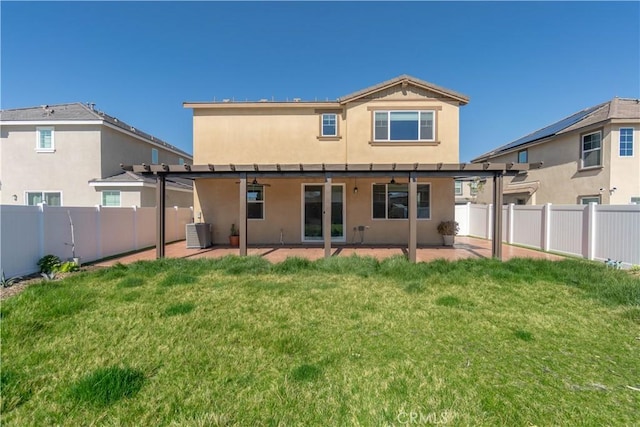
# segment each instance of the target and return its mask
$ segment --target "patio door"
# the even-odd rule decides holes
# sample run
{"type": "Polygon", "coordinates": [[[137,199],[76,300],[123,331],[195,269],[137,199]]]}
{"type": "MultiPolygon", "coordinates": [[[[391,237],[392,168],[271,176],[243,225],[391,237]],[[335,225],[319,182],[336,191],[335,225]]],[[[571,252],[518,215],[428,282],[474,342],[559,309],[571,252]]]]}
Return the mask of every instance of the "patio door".
{"type": "MultiPolygon", "coordinates": [[[[302,207],[302,238],[303,242],[319,242],[323,241],[323,232],[322,209],[324,194],[324,185],[310,184],[303,184],[302,207]]],[[[331,240],[337,242],[345,242],[345,197],[344,184],[336,184],[332,185],[331,206],[331,240]]]]}

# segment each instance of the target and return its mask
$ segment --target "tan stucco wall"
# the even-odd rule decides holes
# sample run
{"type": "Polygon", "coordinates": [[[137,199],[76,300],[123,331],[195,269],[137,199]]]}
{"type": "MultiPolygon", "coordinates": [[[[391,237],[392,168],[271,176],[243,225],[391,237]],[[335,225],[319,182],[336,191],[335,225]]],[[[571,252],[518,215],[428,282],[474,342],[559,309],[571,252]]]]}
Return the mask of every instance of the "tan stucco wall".
{"type": "Polygon", "coordinates": [[[610,188],[616,187],[616,191],[610,196],[610,204],[626,204],[630,203],[632,197],[640,197],[640,120],[632,123],[615,123],[611,125],[611,134],[612,146],[610,162],[611,162],[610,176],[610,188]],[[619,152],[619,128],[633,128],[633,157],[620,157],[619,152]]]}
{"type": "Polygon", "coordinates": [[[341,107],[331,106],[324,109],[315,106],[293,105],[289,107],[262,107],[221,109],[220,107],[194,109],[194,164],[313,163],[413,163],[458,162],[459,127],[459,108],[457,103],[445,101],[418,89],[402,90],[398,87],[376,95],[375,99],[359,100],[341,107]],[[436,109],[436,129],[437,143],[415,145],[396,142],[390,146],[372,145],[373,113],[371,109],[436,109]],[[320,140],[320,116],[322,112],[331,112],[342,111],[338,116],[339,140],[320,140]]]}
{"type": "MultiPolygon", "coordinates": [[[[580,202],[580,197],[601,195],[602,204],[628,204],[632,194],[640,194],[640,165],[637,154],[632,158],[620,158],[618,154],[619,146],[619,137],[617,131],[622,126],[608,124],[604,125],[600,124],[558,136],[551,141],[528,147],[529,163],[544,162],[543,168],[530,170],[527,174],[514,177],[505,177],[504,186],[506,190],[509,183],[539,182],[539,189],[528,199],[527,204],[576,204],[580,202]],[[602,168],[580,169],[581,143],[581,135],[602,129],[602,168]],[[609,189],[614,186],[618,188],[611,196],[607,190],[600,192],[600,188],[609,189]]],[[[492,180],[488,180],[483,190],[478,196],[477,203],[492,203],[492,180]]],[[[517,162],[517,151],[490,159],[491,162],[517,162]]],[[[525,197],[521,195],[505,195],[505,203],[515,202],[516,198],[525,197]]],[[[638,145],[635,138],[633,149],[637,150],[638,145]]],[[[638,131],[633,134],[638,138],[638,131]]]]}
{"type": "Polygon", "coordinates": [[[150,164],[152,159],[152,148],[158,149],[158,163],[173,164],[179,164],[179,157],[183,157],[186,163],[191,163],[190,159],[157,146],[155,146],[111,128],[103,126],[101,132],[102,136],[101,153],[101,178],[109,177],[122,172],[119,164],[126,164],[130,165],[143,163],[150,164]]]}
{"type": "MultiPolygon", "coordinates": [[[[260,183],[271,184],[270,188],[265,186],[265,220],[248,220],[248,235],[250,244],[279,244],[282,229],[284,244],[298,244],[302,242],[302,184],[323,184],[322,179],[262,179],[260,183]]],[[[333,184],[345,184],[346,222],[346,243],[351,243],[354,239],[354,232],[353,228],[361,225],[371,227],[365,231],[365,244],[407,244],[409,220],[384,220],[372,219],[372,183],[387,183],[390,178],[358,179],[334,178],[333,184]],[[358,192],[354,194],[353,189],[357,182],[358,192]]],[[[197,179],[196,184],[196,193],[194,209],[194,217],[198,217],[200,211],[203,215],[203,221],[213,223],[213,236],[215,244],[227,244],[231,223],[238,223],[239,213],[239,188],[236,179],[197,179]]],[[[435,229],[440,221],[454,218],[453,179],[420,179],[419,183],[431,183],[431,220],[418,220],[418,244],[437,245],[441,243],[441,238],[435,229]]],[[[359,234],[355,238],[359,242],[359,234]]]]}
{"type": "Polygon", "coordinates": [[[62,204],[68,206],[91,206],[96,204],[95,190],[89,186],[88,181],[96,176],[96,172],[100,170],[100,132],[99,125],[54,125],[54,139],[55,153],[36,153],[36,125],[15,126],[2,125],[0,148],[2,155],[0,170],[0,178],[2,185],[1,204],[25,204],[25,191],[62,191],[62,204]],[[18,195],[18,201],[14,203],[12,195],[18,195]]]}

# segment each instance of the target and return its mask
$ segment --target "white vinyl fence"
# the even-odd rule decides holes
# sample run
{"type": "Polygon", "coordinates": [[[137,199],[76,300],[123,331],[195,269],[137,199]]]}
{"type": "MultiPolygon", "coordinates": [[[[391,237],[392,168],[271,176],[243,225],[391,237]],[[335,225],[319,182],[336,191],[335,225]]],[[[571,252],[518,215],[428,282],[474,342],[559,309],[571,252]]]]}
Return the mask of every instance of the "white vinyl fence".
{"type": "MultiPolygon", "coordinates": [[[[0,205],[0,268],[7,277],[27,275],[38,271],[37,262],[43,255],[54,254],[64,261],[72,256],[70,214],[74,227],[75,249],[76,257],[80,257],[83,263],[155,245],[156,227],[156,208],[140,208],[66,207],[51,207],[44,204],[40,206],[22,206],[0,205]]],[[[166,242],[185,239],[185,224],[192,222],[193,215],[192,208],[166,208],[166,242]]]]}
{"type": "MultiPolygon", "coordinates": [[[[640,264],[640,205],[551,205],[518,206],[511,204],[502,207],[503,221],[503,242],[521,245],[543,250],[578,256],[593,260],[603,260],[610,259],[623,262],[627,266],[640,264]]],[[[460,225],[460,234],[491,239],[492,233],[492,205],[468,204],[456,206],[456,219],[460,225]]]]}

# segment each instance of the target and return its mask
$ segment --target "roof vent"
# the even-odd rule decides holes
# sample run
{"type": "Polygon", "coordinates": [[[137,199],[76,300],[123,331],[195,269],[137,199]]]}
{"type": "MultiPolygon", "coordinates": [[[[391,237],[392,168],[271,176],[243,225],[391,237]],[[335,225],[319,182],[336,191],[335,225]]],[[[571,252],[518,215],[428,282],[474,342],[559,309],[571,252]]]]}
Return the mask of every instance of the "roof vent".
{"type": "Polygon", "coordinates": [[[136,132],[136,129],[132,126],[131,125],[130,129],[132,132],[136,132]]]}
{"type": "Polygon", "coordinates": [[[228,98],[226,98],[221,101],[225,103],[231,102],[230,101],[230,99],[228,98]]]}
{"type": "Polygon", "coordinates": [[[268,102],[268,99],[264,98],[263,98],[258,101],[260,102],[268,102]]]}
{"type": "Polygon", "coordinates": [[[115,123],[118,123],[118,119],[114,117],[113,119],[115,123]]]}
{"type": "Polygon", "coordinates": [[[301,100],[301,98],[293,98],[293,101],[296,102],[300,102],[301,100]]]}

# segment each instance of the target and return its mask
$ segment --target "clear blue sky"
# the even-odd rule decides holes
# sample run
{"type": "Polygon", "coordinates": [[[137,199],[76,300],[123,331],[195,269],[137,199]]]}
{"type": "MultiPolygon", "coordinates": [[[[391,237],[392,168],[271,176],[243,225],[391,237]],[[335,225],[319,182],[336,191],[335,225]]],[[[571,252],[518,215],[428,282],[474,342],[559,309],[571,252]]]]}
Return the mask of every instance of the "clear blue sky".
{"type": "Polygon", "coordinates": [[[191,110],[183,109],[182,101],[202,101],[234,97],[238,100],[268,98],[332,99],[406,73],[470,96],[471,102],[461,109],[460,161],[465,161],[584,108],[606,101],[615,96],[640,98],[640,2],[520,2],[332,3],[110,2],[33,3],[1,1],[1,108],[12,108],[69,102],[95,102],[98,108],[191,153],[192,133],[191,110]]]}

